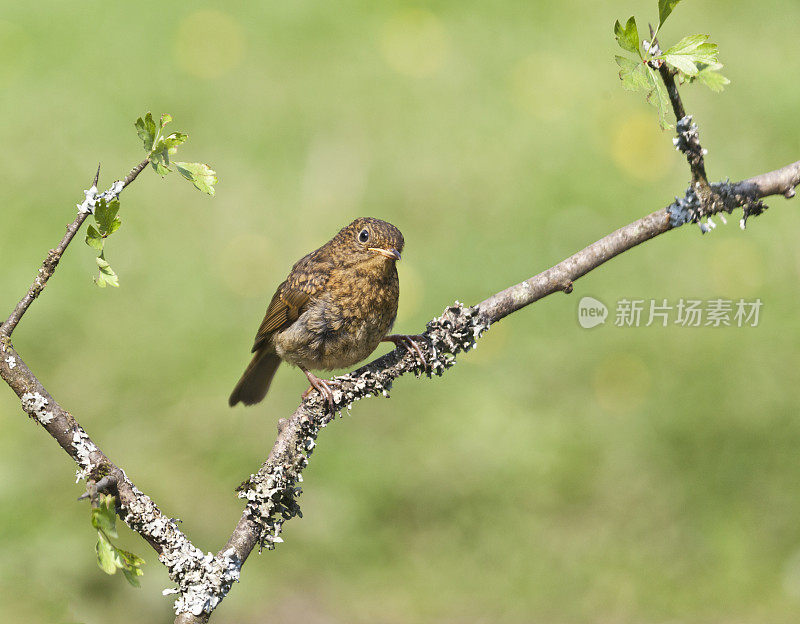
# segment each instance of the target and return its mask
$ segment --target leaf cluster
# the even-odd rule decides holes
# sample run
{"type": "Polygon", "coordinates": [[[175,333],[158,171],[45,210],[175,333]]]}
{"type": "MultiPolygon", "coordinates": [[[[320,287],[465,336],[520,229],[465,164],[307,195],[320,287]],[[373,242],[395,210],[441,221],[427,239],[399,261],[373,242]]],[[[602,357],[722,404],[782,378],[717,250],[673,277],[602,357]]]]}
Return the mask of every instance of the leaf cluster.
{"type": "Polygon", "coordinates": [[[160,176],[165,176],[172,171],[169,164],[174,164],[180,174],[186,179],[192,182],[198,190],[213,196],[215,192],[214,186],[218,181],[215,171],[205,163],[171,161],[170,157],[176,154],[179,146],[187,141],[188,135],[178,132],[166,133],[164,127],[172,121],[172,116],[166,113],[162,115],[157,123],[149,111],[145,116],[137,119],[135,125],[139,137],[142,141],[152,167],[160,176]]]}
{"type": "MultiPolygon", "coordinates": [[[[177,153],[178,148],[188,140],[188,135],[180,132],[166,133],[165,128],[172,120],[172,115],[163,113],[157,122],[149,112],[136,120],[135,127],[147,154],[147,158],[154,171],[163,177],[172,171],[172,164],[182,177],[192,182],[196,188],[209,195],[216,195],[214,186],[218,181],[215,171],[206,163],[171,161],[171,157],[177,153]]],[[[99,252],[96,260],[98,275],[93,279],[97,285],[104,288],[108,286],[119,287],[119,278],[110,265],[105,256],[105,240],[120,228],[122,222],[117,215],[120,207],[118,193],[125,186],[120,182],[116,182],[120,186],[97,197],[94,207],[94,225],[89,225],[85,240],[86,244],[99,252]]],[[[86,193],[94,192],[96,197],[95,187],[86,193]]]]}
{"type": "Polygon", "coordinates": [[[122,570],[125,577],[132,586],[140,587],[138,577],[144,575],[141,566],[145,563],[143,559],[132,553],[119,548],[112,543],[111,538],[117,538],[115,500],[112,495],[99,495],[98,500],[98,506],[92,508],[91,522],[98,534],[98,541],[96,545],[96,549],[98,566],[109,575],[115,574],[118,569],[122,570]]]}
{"type": "Polygon", "coordinates": [[[96,262],[99,270],[98,275],[94,281],[98,286],[103,288],[107,286],[119,287],[119,279],[105,258],[105,242],[108,237],[119,229],[122,223],[118,215],[120,204],[118,198],[107,200],[101,196],[95,205],[94,216],[95,225],[88,225],[85,243],[99,252],[96,262]]]}
{"type": "Polygon", "coordinates": [[[658,109],[661,128],[672,127],[668,122],[669,97],[657,71],[664,65],[675,73],[679,82],[699,81],[715,91],[721,91],[730,81],[718,72],[723,67],[718,58],[718,45],[708,42],[709,35],[697,34],[684,37],[677,43],[663,51],[656,44],[659,31],[680,0],[658,0],[659,22],[650,41],[641,41],[635,17],[630,17],[624,25],[618,19],[614,25],[614,34],[619,46],[627,52],[632,53],[635,57],[616,55],[615,60],[620,69],[619,76],[625,89],[644,92],[648,101],[658,109]]]}

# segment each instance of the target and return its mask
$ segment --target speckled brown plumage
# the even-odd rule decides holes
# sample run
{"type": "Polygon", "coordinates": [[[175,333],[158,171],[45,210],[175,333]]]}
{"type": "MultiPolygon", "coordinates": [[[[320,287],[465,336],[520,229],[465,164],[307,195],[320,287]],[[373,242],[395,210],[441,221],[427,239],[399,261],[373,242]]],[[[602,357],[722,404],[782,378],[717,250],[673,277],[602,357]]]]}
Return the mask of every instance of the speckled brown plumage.
{"type": "Polygon", "coordinates": [[[310,373],[308,369],[327,370],[351,366],[367,357],[383,339],[408,345],[414,342],[404,337],[387,335],[396,317],[399,293],[399,283],[395,263],[400,257],[404,242],[401,232],[394,226],[378,219],[366,217],[357,219],[343,229],[330,241],[295,264],[284,282],[277,288],[256,336],[252,351],[256,354],[229,398],[231,407],[240,401],[249,406],[264,399],[276,369],[282,360],[298,366],[305,372],[314,388],[318,389],[330,403],[331,398],[328,384],[310,373]]]}

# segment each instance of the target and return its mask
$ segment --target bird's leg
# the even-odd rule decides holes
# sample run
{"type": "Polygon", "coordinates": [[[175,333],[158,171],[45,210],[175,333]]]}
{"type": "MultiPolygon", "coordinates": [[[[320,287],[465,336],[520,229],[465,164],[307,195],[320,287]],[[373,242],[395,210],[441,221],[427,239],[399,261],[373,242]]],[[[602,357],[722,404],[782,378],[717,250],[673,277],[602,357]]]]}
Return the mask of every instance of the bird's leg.
{"type": "Polygon", "coordinates": [[[303,394],[301,398],[305,400],[314,389],[318,390],[330,412],[335,412],[335,403],[332,390],[330,385],[339,385],[341,382],[330,380],[324,380],[311,373],[307,368],[300,366],[301,370],[305,373],[311,385],[303,394]]]}
{"type": "Polygon", "coordinates": [[[416,340],[423,340],[426,338],[421,335],[409,335],[393,334],[385,336],[382,340],[382,342],[391,342],[398,346],[404,346],[409,353],[417,356],[426,370],[428,365],[425,357],[416,340]]]}

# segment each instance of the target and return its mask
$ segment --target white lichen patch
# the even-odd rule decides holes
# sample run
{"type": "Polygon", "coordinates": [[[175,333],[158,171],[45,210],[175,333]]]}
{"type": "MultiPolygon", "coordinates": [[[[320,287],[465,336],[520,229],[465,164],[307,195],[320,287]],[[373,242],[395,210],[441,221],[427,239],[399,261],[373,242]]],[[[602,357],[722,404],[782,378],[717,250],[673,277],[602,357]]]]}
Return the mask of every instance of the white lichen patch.
{"type": "Polygon", "coordinates": [[[5,361],[9,367],[9,368],[13,370],[16,366],[16,360],[14,356],[10,355],[5,358],[5,361]]]}
{"type": "Polygon", "coordinates": [[[173,520],[163,515],[153,501],[125,479],[136,497],[125,508],[124,522],[134,531],[159,543],[163,547],[159,559],[167,568],[170,577],[178,586],[163,590],[164,595],[175,593],[179,595],[174,604],[176,614],[187,612],[197,615],[211,612],[227,594],[233,582],[238,581],[241,562],[232,547],[217,557],[195,547],[179,529],[173,520]]]}
{"type": "Polygon", "coordinates": [[[204,553],[187,541],[180,548],[161,555],[159,559],[170,569],[170,576],[179,583],[179,587],[162,590],[164,595],[175,593],[179,595],[174,604],[176,614],[188,612],[198,616],[204,613],[211,613],[228,592],[233,583],[239,580],[241,563],[234,549],[230,548],[216,558],[212,553],[204,553]]]}
{"type": "Polygon", "coordinates": [[[93,213],[97,200],[97,187],[93,185],[91,188],[83,191],[85,198],[82,203],[77,204],[79,213],[93,213]]]}
{"type": "Polygon", "coordinates": [[[303,419],[294,435],[294,449],[281,461],[276,461],[274,465],[251,476],[245,486],[239,490],[238,496],[246,500],[248,514],[261,528],[260,541],[261,545],[269,550],[274,549],[275,544],[284,542],[280,535],[283,524],[294,516],[301,515],[297,497],[301,494],[302,471],[308,464],[308,457],[313,452],[316,438],[323,424],[307,419],[303,419]]]}
{"type": "Polygon", "coordinates": [[[112,184],[110,188],[102,193],[98,194],[98,189],[94,185],[89,189],[83,191],[85,196],[83,202],[77,205],[79,213],[93,213],[98,200],[102,198],[109,202],[117,197],[124,187],[124,181],[118,180],[112,184]]]}
{"type": "Polygon", "coordinates": [[[23,409],[29,414],[37,419],[41,423],[45,425],[50,423],[54,417],[52,413],[47,410],[48,402],[46,398],[38,393],[25,393],[21,398],[23,409]]]}
{"type": "Polygon", "coordinates": [[[96,445],[90,440],[88,435],[81,429],[76,429],[73,434],[73,447],[76,452],[76,460],[79,464],[81,468],[76,471],[76,482],[89,476],[95,467],[91,460],[91,454],[97,450],[96,445]]]}

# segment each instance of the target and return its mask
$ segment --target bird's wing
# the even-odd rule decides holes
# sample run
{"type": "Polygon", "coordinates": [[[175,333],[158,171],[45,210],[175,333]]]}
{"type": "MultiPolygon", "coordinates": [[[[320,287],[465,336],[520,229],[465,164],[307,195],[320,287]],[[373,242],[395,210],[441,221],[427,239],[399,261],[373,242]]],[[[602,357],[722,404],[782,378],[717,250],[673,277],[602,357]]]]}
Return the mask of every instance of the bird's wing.
{"type": "Polygon", "coordinates": [[[305,257],[294,268],[288,279],[278,287],[269,305],[261,325],[257,333],[252,351],[256,351],[266,343],[273,333],[286,328],[299,318],[317,292],[323,288],[326,281],[327,272],[321,271],[305,271],[305,257]]]}

